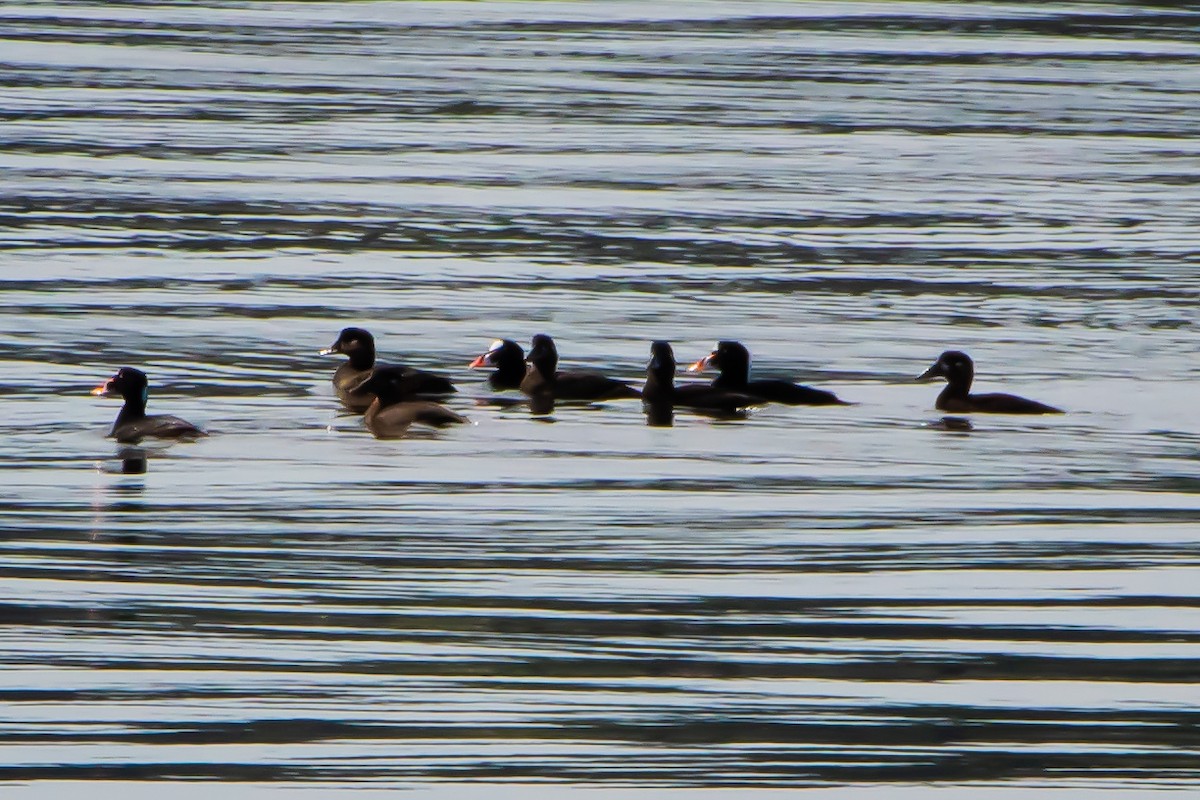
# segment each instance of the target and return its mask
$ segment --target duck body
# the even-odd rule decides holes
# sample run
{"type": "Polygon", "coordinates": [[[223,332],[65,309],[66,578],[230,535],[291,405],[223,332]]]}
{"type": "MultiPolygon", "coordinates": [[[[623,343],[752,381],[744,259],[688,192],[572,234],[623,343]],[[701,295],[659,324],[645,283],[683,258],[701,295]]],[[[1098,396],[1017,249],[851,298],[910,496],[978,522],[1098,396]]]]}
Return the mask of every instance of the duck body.
{"type": "Polygon", "coordinates": [[[425,398],[442,397],[456,393],[457,389],[450,380],[441,374],[404,365],[389,365],[393,368],[402,370],[406,377],[408,388],[412,396],[425,398]]]}
{"type": "Polygon", "coordinates": [[[1007,393],[979,393],[960,396],[950,393],[948,387],[938,395],[935,407],[939,410],[955,413],[973,413],[1042,414],[1063,414],[1063,410],[1029,399],[1007,393]]]}
{"type": "MultiPolygon", "coordinates": [[[[335,370],[332,380],[335,392],[343,406],[354,412],[365,412],[375,399],[375,395],[363,389],[364,384],[376,370],[385,366],[377,363],[374,336],[364,329],[351,327],[342,330],[337,340],[327,349],[320,351],[320,355],[335,354],[344,354],[350,359],[335,370]]],[[[411,379],[406,385],[413,396],[426,397],[443,396],[457,391],[450,380],[439,374],[405,366],[391,365],[408,372],[411,379]]]]}
{"type": "Polygon", "coordinates": [[[197,426],[175,415],[145,415],[137,419],[117,419],[107,436],[123,444],[136,444],[147,438],[192,440],[209,435],[197,426]]]}
{"type": "Polygon", "coordinates": [[[491,367],[496,368],[487,378],[488,383],[494,390],[501,391],[519,389],[526,374],[525,354],[520,345],[511,340],[495,340],[487,352],[479,356],[469,364],[469,368],[476,369],[491,367]]]}
{"type": "Polygon", "coordinates": [[[666,408],[685,407],[712,412],[733,414],[750,406],[761,405],[766,402],[763,398],[742,392],[731,391],[709,384],[694,383],[690,384],[675,384],[674,377],[677,365],[670,343],[663,341],[656,341],[651,344],[651,359],[647,368],[647,379],[641,395],[645,406],[657,406],[666,408]]]}
{"type": "Polygon", "coordinates": [[[413,386],[420,382],[404,367],[377,367],[374,373],[363,385],[363,390],[371,393],[375,398],[366,411],[364,421],[366,426],[377,439],[402,438],[413,424],[439,428],[454,424],[469,423],[468,419],[438,403],[411,399],[414,395],[413,386]]]}
{"type": "Polygon", "coordinates": [[[582,371],[569,371],[561,372],[557,370],[558,356],[555,344],[549,335],[539,334],[533,337],[531,348],[526,359],[529,366],[519,386],[522,392],[532,397],[547,397],[557,400],[569,401],[573,400],[590,401],[641,397],[641,392],[622,381],[608,377],[596,372],[582,371]]]}
{"type": "Polygon", "coordinates": [[[147,438],[182,440],[195,440],[208,434],[194,424],[173,415],[146,415],[146,407],[148,396],[148,378],[142,371],[125,366],[104,383],[92,390],[92,395],[103,396],[119,395],[124,399],[124,403],[107,436],[125,444],[135,444],[147,438]]]}
{"type": "Polygon", "coordinates": [[[784,379],[750,379],[750,354],[746,347],[737,341],[720,341],[710,355],[689,366],[689,371],[701,371],[713,368],[719,370],[719,374],[712,382],[712,387],[731,392],[741,393],[760,398],[765,401],[791,405],[852,405],[832,392],[794,383],[784,379]]]}
{"type": "Polygon", "coordinates": [[[945,351],[932,366],[916,379],[924,382],[940,376],[947,380],[947,385],[938,395],[934,406],[939,410],[955,413],[1049,414],[1066,413],[1061,409],[1019,396],[1003,393],[971,394],[970,389],[974,375],[973,360],[962,351],[945,351]]]}
{"type": "Polygon", "coordinates": [[[338,399],[348,410],[361,413],[365,411],[374,400],[374,396],[358,390],[362,383],[371,375],[373,367],[364,371],[356,368],[352,363],[347,362],[340,365],[335,371],[332,381],[338,399]]]}
{"type": "Polygon", "coordinates": [[[440,404],[430,401],[400,401],[384,406],[376,399],[368,409],[364,416],[365,425],[377,439],[402,438],[414,423],[436,428],[441,428],[449,425],[467,423],[469,420],[440,404]]]}
{"type": "Polygon", "coordinates": [[[739,381],[723,382],[719,378],[713,381],[713,387],[747,392],[771,402],[789,405],[851,405],[831,392],[793,383],[783,379],[763,379],[749,380],[744,383],[739,381]]]}

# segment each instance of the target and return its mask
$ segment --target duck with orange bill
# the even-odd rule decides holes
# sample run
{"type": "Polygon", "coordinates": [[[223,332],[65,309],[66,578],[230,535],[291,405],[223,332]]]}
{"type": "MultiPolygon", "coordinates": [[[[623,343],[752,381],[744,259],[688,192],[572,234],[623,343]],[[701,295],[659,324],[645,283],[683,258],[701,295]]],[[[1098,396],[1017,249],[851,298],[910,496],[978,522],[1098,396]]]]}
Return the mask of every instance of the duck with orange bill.
{"type": "Polygon", "coordinates": [[[695,372],[716,369],[719,374],[712,382],[713,387],[760,397],[767,401],[791,405],[852,405],[828,391],[797,384],[785,379],[750,379],[750,354],[747,348],[738,341],[720,341],[710,354],[692,364],[688,369],[695,372]]]}
{"type": "Polygon", "coordinates": [[[665,341],[656,341],[651,344],[651,358],[647,366],[647,376],[643,391],[643,402],[649,406],[688,407],[713,413],[734,414],[749,407],[767,403],[764,399],[747,393],[731,391],[705,383],[677,384],[674,379],[677,365],[671,345],[665,341]]]}
{"type": "Polygon", "coordinates": [[[107,436],[121,443],[136,443],[146,438],[181,440],[192,440],[208,435],[197,426],[173,415],[147,415],[146,410],[148,398],[148,379],[145,373],[133,367],[123,367],[104,383],[92,390],[91,394],[97,396],[120,396],[125,401],[107,436]]]}
{"type": "Polygon", "coordinates": [[[494,368],[493,372],[489,374],[487,380],[490,386],[498,391],[519,389],[526,373],[525,354],[520,345],[512,340],[503,339],[494,341],[488,351],[475,358],[468,366],[472,369],[494,368]]]}

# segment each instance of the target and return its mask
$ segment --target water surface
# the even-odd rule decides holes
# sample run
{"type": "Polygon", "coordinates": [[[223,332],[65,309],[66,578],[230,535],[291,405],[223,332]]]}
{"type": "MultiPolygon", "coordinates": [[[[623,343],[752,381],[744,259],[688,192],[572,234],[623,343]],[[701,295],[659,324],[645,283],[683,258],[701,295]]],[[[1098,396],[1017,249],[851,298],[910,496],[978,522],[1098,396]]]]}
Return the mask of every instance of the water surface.
{"type": "Polygon", "coordinates": [[[79,4],[0,7],[0,394],[0,548],[0,779],[29,797],[79,790],[136,799],[168,780],[222,781],[237,799],[293,788],[417,789],[438,797],[553,797],[568,784],[602,797],[769,796],[807,786],[833,798],[874,794],[1123,796],[1200,785],[1195,678],[1200,662],[1200,435],[1197,382],[1200,43],[1195,12],[1170,6],[871,3],[313,3],[79,4]],[[556,336],[564,362],[639,380],[653,339],[670,339],[684,364],[731,337],[751,346],[757,373],[791,375],[857,402],[846,408],[766,407],[744,420],[716,421],[680,411],[671,428],[649,427],[636,401],[560,407],[547,419],[501,404],[466,364],[499,336],[526,342],[538,331],[556,336]],[[350,323],[373,330],[385,357],[452,374],[471,427],[382,442],[338,408],[328,381],[335,363],[315,355],[350,323]],[[208,440],[150,451],[145,473],[126,474],[106,431],[117,407],[86,392],[124,364],[151,374],[151,408],[207,426],[208,440]],[[911,380],[950,346],[975,356],[980,390],[1011,390],[1070,410],[1063,418],[979,417],[969,432],[941,429],[932,387],[911,380]]]}

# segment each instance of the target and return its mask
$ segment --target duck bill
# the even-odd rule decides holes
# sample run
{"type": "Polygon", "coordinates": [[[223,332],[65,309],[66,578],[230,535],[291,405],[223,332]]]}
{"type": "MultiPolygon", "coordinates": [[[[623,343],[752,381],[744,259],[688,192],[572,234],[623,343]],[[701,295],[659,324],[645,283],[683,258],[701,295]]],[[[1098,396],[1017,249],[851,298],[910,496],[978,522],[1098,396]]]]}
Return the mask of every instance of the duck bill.
{"type": "Polygon", "coordinates": [[[340,348],[335,344],[319,351],[318,354],[323,356],[326,355],[342,353],[341,352],[340,348]]]}
{"type": "Polygon", "coordinates": [[[712,366],[712,361],[715,354],[709,354],[690,365],[687,369],[688,372],[700,372],[704,371],[712,366]]]}
{"type": "Polygon", "coordinates": [[[109,395],[109,383],[107,381],[92,389],[89,393],[93,396],[97,396],[101,397],[109,395]]]}
{"type": "Polygon", "coordinates": [[[475,358],[467,367],[471,369],[475,369],[486,368],[490,366],[490,362],[489,360],[491,353],[485,353],[475,358]]]}
{"type": "Polygon", "coordinates": [[[918,382],[927,382],[939,377],[945,377],[940,365],[936,362],[914,380],[918,382]]]}

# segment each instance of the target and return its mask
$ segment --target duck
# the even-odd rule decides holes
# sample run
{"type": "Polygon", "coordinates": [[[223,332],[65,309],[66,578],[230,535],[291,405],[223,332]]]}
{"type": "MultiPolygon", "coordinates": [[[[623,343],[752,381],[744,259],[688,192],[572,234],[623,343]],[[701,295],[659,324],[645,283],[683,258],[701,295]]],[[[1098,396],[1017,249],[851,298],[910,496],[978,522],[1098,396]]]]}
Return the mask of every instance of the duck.
{"type": "Polygon", "coordinates": [[[513,340],[502,339],[494,341],[487,352],[474,359],[468,366],[472,369],[492,367],[497,368],[487,378],[488,384],[498,391],[519,389],[526,373],[525,354],[521,346],[513,340]]]}
{"type": "Polygon", "coordinates": [[[974,362],[964,351],[949,350],[942,353],[932,365],[915,380],[928,381],[940,376],[947,381],[947,385],[938,396],[934,406],[939,410],[955,413],[1056,414],[1066,413],[1061,409],[1022,397],[1003,393],[971,394],[970,390],[974,376],[974,362]]]}
{"type": "Polygon", "coordinates": [[[720,372],[712,382],[712,387],[756,396],[766,401],[792,405],[853,405],[835,396],[833,392],[813,388],[782,379],[764,379],[750,380],[750,354],[747,348],[738,341],[719,341],[715,349],[708,355],[689,366],[688,371],[697,372],[715,368],[720,372]]]}
{"type": "MultiPolygon", "coordinates": [[[[365,328],[347,327],[341,331],[338,337],[330,347],[320,351],[320,355],[339,354],[346,355],[349,360],[338,367],[333,375],[332,382],[338,398],[347,409],[354,412],[365,412],[374,400],[374,394],[362,390],[362,385],[376,367],[376,353],[374,337],[365,328]]],[[[405,370],[412,379],[405,385],[414,396],[435,397],[455,393],[456,389],[450,380],[439,374],[410,367],[394,365],[405,370]]]]}
{"type": "Polygon", "coordinates": [[[131,367],[121,367],[110,379],[90,391],[93,396],[121,396],[125,401],[107,436],[123,444],[136,444],[146,437],[188,441],[209,435],[196,425],[173,415],[146,415],[148,393],[148,377],[143,371],[131,367]]]}
{"type": "Polygon", "coordinates": [[[414,377],[406,368],[379,366],[360,388],[375,397],[364,416],[365,425],[376,438],[383,439],[402,438],[413,424],[420,424],[436,428],[469,423],[469,419],[435,402],[424,400],[412,400],[414,377]]]}
{"type": "Polygon", "coordinates": [[[551,337],[545,334],[537,334],[532,338],[531,345],[526,361],[529,366],[519,388],[524,393],[532,397],[547,397],[557,400],[577,400],[594,401],[640,397],[641,393],[635,388],[622,381],[607,377],[597,372],[575,371],[557,372],[558,355],[555,343],[551,337]]]}
{"type": "Polygon", "coordinates": [[[764,399],[746,393],[731,391],[704,383],[676,384],[674,380],[677,364],[670,342],[658,340],[651,343],[651,358],[647,367],[647,378],[642,393],[643,403],[648,406],[675,407],[686,407],[713,412],[733,414],[750,406],[766,404],[764,399]]]}

